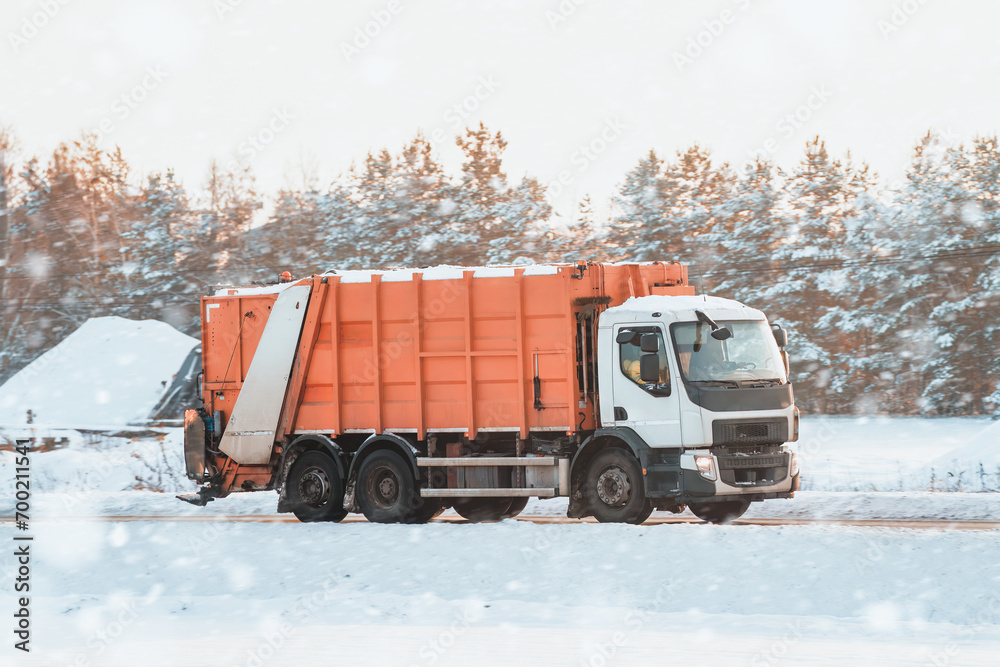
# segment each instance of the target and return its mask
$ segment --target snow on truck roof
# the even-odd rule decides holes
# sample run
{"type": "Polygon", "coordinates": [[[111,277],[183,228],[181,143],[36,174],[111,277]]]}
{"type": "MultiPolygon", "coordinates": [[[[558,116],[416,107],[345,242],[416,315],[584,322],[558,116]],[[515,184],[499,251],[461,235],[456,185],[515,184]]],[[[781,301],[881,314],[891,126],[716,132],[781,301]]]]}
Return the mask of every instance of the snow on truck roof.
{"type": "MultiPolygon", "coordinates": [[[[414,274],[421,274],[423,280],[441,280],[462,279],[466,271],[473,271],[473,278],[500,277],[513,277],[517,269],[523,269],[526,276],[539,275],[556,275],[560,268],[575,268],[576,264],[567,263],[529,264],[474,266],[445,265],[421,268],[399,268],[376,270],[332,270],[318,275],[327,276],[339,276],[341,283],[369,283],[373,275],[380,275],[382,282],[407,282],[413,279],[414,274]]],[[[251,286],[216,286],[215,295],[251,295],[279,293],[298,282],[300,278],[285,283],[251,286]]],[[[626,262],[605,263],[610,266],[663,264],[664,262],[626,262]]]]}
{"type": "Polygon", "coordinates": [[[670,313],[685,319],[695,319],[694,313],[696,309],[705,311],[716,319],[760,320],[765,318],[763,313],[734,300],[706,295],[665,296],[661,295],[646,296],[630,298],[623,303],[608,309],[608,314],[641,314],[647,317],[654,312],[670,313]]]}
{"type": "MultiPolygon", "coordinates": [[[[319,275],[328,276],[339,276],[342,283],[369,283],[373,275],[380,275],[382,282],[407,282],[413,279],[414,274],[421,274],[423,280],[438,280],[461,279],[466,271],[474,271],[473,278],[494,277],[513,277],[516,269],[524,269],[524,275],[556,275],[559,268],[574,266],[570,264],[553,264],[549,265],[504,265],[469,267],[447,265],[416,269],[355,270],[331,271],[319,275]]],[[[298,281],[262,286],[241,287],[237,286],[226,286],[218,288],[214,294],[219,295],[237,294],[246,295],[279,293],[298,281]]]]}

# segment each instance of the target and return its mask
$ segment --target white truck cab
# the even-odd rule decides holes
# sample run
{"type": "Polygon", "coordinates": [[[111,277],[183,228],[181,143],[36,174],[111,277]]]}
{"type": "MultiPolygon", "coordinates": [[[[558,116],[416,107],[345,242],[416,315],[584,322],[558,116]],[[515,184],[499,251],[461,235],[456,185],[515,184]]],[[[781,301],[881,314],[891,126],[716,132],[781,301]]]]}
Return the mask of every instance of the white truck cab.
{"type": "Polygon", "coordinates": [[[786,444],[797,439],[798,415],[787,374],[786,335],[780,327],[772,327],[762,312],[729,299],[707,296],[645,296],[630,299],[601,313],[598,326],[599,405],[601,428],[639,440],[647,497],[672,498],[678,506],[701,503],[708,508],[733,508],[730,498],[744,510],[750,501],[791,496],[799,485],[796,457],[786,444]]]}

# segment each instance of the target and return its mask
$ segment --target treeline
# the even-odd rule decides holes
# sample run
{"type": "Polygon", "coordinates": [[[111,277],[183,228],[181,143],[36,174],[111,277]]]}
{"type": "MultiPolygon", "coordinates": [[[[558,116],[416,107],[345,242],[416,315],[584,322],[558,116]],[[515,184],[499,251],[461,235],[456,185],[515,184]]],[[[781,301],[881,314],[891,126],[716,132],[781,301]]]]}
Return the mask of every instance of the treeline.
{"type": "Polygon", "coordinates": [[[762,160],[738,168],[716,162],[698,144],[665,158],[650,150],[625,177],[612,198],[611,214],[599,220],[586,198],[570,216],[557,216],[548,202],[544,185],[534,178],[510,179],[503,169],[504,137],[481,125],[456,138],[464,157],[459,174],[446,173],[428,141],[419,135],[397,153],[381,150],[329,184],[285,189],[269,201],[262,196],[249,169],[227,171],[212,163],[204,189],[188,193],[169,171],[136,176],[121,153],[100,150],[91,138],[60,146],[47,161],[20,158],[12,133],[0,132],[0,382],[90,318],[103,315],[160,319],[196,336],[198,297],[211,285],[273,279],[286,269],[296,276],[334,269],[592,260],[678,260],[688,263],[698,290],[747,301],[790,329],[797,399],[804,410],[815,412],[1000,416],[1000,152],[996,137],[975,138],[968,146],[951,146],[932,133],[918,141],[904,181],[894,187],[883,187],[864,163],[832,157],[819,137],[807,143],[800,163],[788,172],[762,160]],[[260,225],[265,200],[270,213],[260,225]]]}

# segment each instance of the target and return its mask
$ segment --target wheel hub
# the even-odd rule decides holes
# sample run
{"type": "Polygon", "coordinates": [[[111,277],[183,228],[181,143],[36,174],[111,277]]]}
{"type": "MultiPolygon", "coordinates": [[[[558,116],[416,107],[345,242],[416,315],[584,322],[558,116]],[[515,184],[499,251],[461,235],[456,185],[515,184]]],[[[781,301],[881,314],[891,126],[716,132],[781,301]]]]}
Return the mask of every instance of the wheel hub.
{"type": "Polygon", "coordinates": [[[381,509],[391,509],[398,503],[400,492],[400,483],[393,471],[386,467],[373,471],[367,484],[369,498],[381,509]]]}
{"type": "Polygon", "coordinates": [[[621,506],[626,504],[629,498],[630,484],[628,476],[621,468],[614,466],[603,471],[597,481],[597,492],[600,499],[606,506],[621,506]]]}
{"type": "Polygon", "coordinates": [[[299,494],[303,501],[310,506],[317,507],[325,503],[329,498],[331,489],[330,484],[325,472],[318,468],[309,468],[302,476],[299,486],[299,494]]]}
{"type": "Polygon", "coordinates": [[[380,481],[378,487],[379,492],[383,499],[390,499],[396,494],[396,487],[395,480],[392,478],[387,476],[380,481]]]}

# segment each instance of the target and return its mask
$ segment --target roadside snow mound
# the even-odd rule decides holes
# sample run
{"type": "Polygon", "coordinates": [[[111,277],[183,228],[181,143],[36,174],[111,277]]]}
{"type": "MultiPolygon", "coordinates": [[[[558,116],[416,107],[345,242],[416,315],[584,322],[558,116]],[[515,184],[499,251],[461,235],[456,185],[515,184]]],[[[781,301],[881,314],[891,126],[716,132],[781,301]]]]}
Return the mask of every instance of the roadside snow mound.
{"type": "MultiPolygon", "coordinates": [[[[33,451],[31,489],[33,494],[62,494],[70,499],[62,503],[65,509],[79,505],[87,506],[103,494],[141,490],[168,493],[196,491],[197,485],[186,478],[183,449],[183,430],[179,428],[162,429],[158,432],[151,431],[115,434],[61,430],[19,428],[0,431],[0,446],[18,439],[35,437],[40,441],[57,441],[59,446],[49,451],[33,451]]],[[[13,497],[17,490],[14,472],[16,456],[13,451],[0,451],[0,497],[13,497]]]]}
{"type": "Polygon", "coordinates": [[[191,350],[199,341],[180,332],[167,324],[152,320],[137,321],[112,316],[90,319],[58,345],[24,368],[0,388],[0,425],[25,425],[28,410],[32,411],[34,424],[99,429],[143,422],[191,350]]]}
{"type": "Polygon", "coordinates": [[[933,460],[926,465],[931,469],[934,490],[994,492],[1000,491],[1000,422],[996,422],[976,434],[966,443],[933,460]]]}

